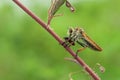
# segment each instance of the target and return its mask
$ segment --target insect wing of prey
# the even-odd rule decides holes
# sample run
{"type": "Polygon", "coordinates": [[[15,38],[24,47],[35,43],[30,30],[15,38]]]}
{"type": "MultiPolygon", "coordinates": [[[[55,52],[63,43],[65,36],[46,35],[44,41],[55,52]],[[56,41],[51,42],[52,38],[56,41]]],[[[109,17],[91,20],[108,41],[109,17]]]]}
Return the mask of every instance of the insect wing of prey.
{"type": "Polygon", "coordinates": [[[64,4],[66,0],[52,0],[52,3],[49,9],[48,14],[48,25],[49,25],[51,20],[54,16],[58,9],[64,4]]]}

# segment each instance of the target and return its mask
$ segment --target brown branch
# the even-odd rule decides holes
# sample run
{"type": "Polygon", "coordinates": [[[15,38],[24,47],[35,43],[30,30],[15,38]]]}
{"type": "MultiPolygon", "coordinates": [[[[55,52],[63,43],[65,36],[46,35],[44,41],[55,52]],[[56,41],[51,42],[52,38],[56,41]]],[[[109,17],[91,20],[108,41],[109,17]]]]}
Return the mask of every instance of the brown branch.
{"type": "MultiPolygon", "coordinates": [[[[37,16],[31,11],[27,8],[18,0],[12,0],[21,8],[30,16],[37,22],[46,30],[60,43],[61,45],[63,42],[63,41],[52,29],[48,28],[47,24],[44,22],[37,16]]],[[[73,51],[73,50],[68,47],[66,47],[62,46],[76,59],[76,60],[89,74],[94,80],[101,80],[99,76],[85,63],[80,57],[76,57],[76,53],[74,52],[73,51]]],[[[49,27],[50,27],[50,26],[49,25],[49,27]]]]}

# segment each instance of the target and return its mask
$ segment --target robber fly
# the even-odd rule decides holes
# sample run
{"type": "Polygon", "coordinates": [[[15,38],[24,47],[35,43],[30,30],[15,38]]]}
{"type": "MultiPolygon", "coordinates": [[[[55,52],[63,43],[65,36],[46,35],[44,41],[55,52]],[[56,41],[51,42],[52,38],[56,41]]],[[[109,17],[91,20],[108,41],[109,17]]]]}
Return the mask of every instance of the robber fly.
{"type": "Polygon", "coordinates": [[[74,8],[73,7],[69,2],[70,1],[64,0],[52,0],[51,3],[51,5],[48,11],[48,21],[47,25],[49,25],[52,19],[55,15],[55,14],[61,6],[65,3],[66,3],[66,6],[72,11],[70,12],[74,12],[74,8]]]}
{"type": "Polygon", "coordinates": [[[68,37],[64,37],[65,41],[63,44],[64,47],[70,47],[71,45],[75,45],[75,42],[82,46],[82,48],[78,49],[76,53],[77,56],[78,52],[82,51],[83,50],[87,47],[93,50],[98,51],[102,51],[102,48],[101,48],[88,36],[87,35],[82,28],[77,27],[75,28],[70,28],[68,31],[68,37]]]}

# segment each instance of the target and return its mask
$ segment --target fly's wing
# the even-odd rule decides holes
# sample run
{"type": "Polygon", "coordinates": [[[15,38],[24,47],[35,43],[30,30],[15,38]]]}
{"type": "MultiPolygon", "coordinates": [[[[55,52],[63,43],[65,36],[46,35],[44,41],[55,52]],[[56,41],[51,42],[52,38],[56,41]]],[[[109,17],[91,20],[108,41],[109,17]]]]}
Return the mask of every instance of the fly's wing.
{"type": "Polygon", "coordinates": [[[79,41],[76,41],[77,43],[83,47],[87,47],[87,45],[79,41]]]}
{"type": "Polygon", "coordinates": [[[57,1],[54,3],[55,7],[54,5],[52,12],[54,16],[55,14],[58,10],[65,2],[67,0],[55,0],[57,1]]]}
{"type": "Polygon", "coordinates": [[[50,24],[50,22],[53,17],[60,7],[64,4],[66,0],[52,0],[52,3],[49,9],[48,14],[48,24],[50,24]]]}
{"type": "Polygon", "coordinates": [[[84,32],[82,40],[88,45],[88,47],[94,50],[98,51],[102,51],[102,47],[101,49],[89,36],[87,36],[84,32]]]}

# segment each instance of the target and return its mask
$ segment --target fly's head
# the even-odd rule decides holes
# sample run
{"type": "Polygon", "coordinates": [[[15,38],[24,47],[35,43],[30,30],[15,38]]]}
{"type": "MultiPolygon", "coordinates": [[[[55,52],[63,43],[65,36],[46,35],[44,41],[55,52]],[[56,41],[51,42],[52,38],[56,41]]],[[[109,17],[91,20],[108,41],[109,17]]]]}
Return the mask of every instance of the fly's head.
{"type": "Polygon", "coordinates": [[[84,34],[84,30],[81,28],[77,27],[76,30],[77,30],[79,34],[83,35],[84,34]]]}
{"type": "Polygon", "coordinates": [[[72,27],[68,29],[70,30],[67,31],[67,33],[70,37],[73,33],[74,29],[72,27]]]}
{"type": "Polygon", "coordinates": [[[84,30],[78,27],[74,27],[76,28],[69,28],[68,33],[68,37],[70,41],[75,42],[82,38],[82,33],[85,33],[82,31],[84,30]]]}
{"type": "Polygon", "coordinates": [[[70,27],[72,28],[69,28],[68,33],[67,31],[68,36],[72,38],[73,39],[78,39],[82,38],[84,34],[84,30],[83,29],[78,27],[74,28],[70,27]]]}
{"type": "Polygon", "coordinates": [[[69,36],[76,36],[80,34],[81,27],[80,29],[79,27],[73,28],[72,27],[70,28],[69,29],[67,33],[69,36]]]}
{"type": "Polygon", "coordinates": [[[83,29],[79,27],[77,27],[74,29],[74,33],[78,39],[79,39],[83,38],[85,33],[83,29]]]}

